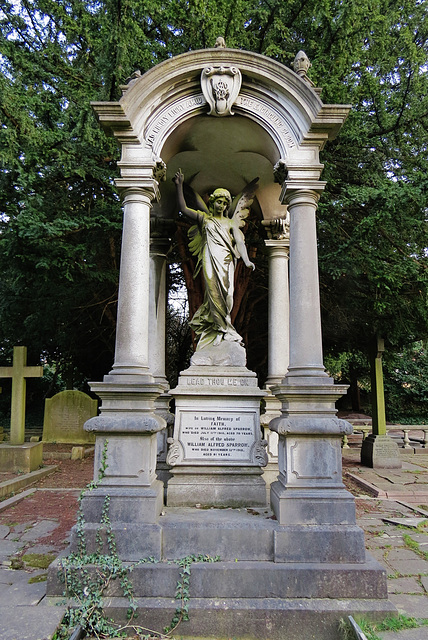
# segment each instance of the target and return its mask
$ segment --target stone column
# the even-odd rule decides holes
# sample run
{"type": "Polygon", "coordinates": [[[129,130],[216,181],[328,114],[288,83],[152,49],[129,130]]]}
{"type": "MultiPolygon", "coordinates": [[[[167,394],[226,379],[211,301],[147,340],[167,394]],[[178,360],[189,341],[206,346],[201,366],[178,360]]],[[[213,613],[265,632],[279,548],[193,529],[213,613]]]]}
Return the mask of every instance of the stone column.
{"type": "Polygon", "coordinates": [[[353,427],[336,417],[335,400],[345,392],[346,386],[334,385],[323,368],[316,234],[316,211],[319,194],[326,184],[315,180],[302,178],[286,181],[282,193],[282,202],[288,204],[290,215],[290,358],[289,369],[281,384],[271,389],[281,402],[281,416],[270,423],[270,428],[279,434],[279,478],[271,487],[271,504],[281,528],[276,535],[276,561],[335,562],[364,563],[365,557],[363,531],[356,526],[354,497],[343,488],[341,473],[341,437],[351,432],[353,427]]]}
{"type": "Polygon", "coordinates": [[[278,473],[278,434],[268,428],[270,421],[281,415],[281,403],[271,391],[271,387],[280,384],[288,369],[289,355],[289,283],[288,273],[289,251],[289,228],[288,219],[284,218],[279,220],[263,221],[269,239],[265,241],[268,255],[269,267],[268,314],[268,375],[265,386],[266,391],[265,400],[265,413],[261,415],[261,421],[267,446],[268,463],[263,472],[269,499],[271,483],[276,480],[278,473]]]}
{"type": "Polygon", "coordinates": [[[154,192],[147,189],[133,187],[124,190],[123,202],[124,206],[123,228],[118,302],[115,356],[115,361],[110,375],[114,376],[123,375],[129,376],[136,375],[140,381],[142,375],[147,382],[154,382],[153,376],[149,369],[149,295],[150,267],[149,260],[150,224],[150,210],[154,192]]]}
{"type": "Polygon", "coordinates": [[[269,270],[268,315],[269,320],[268,341],[268,377],[266,381],[266,388],[281,383],[287,371],[289,360],[289,283],[288,273],[289,251],[289,237],[275,239],[269,239],[264,242],[268,250],[269,270]]]}
{"type": "Polygon", "coordinates": [[[316,228],[316,210],[319,197],[319,190],[324,189],[325,182],[313,185],[314,189],[305,188],[301,189],[295,189],[288,187],[285,195],[289,208],[290,218],[290,356],[288,378],[301,378],[326,377],[323,363],[320,306],[317,249],[316,228]]]}
{"type": "Polygon", "coordinates": [[[153,233],[150,242],[150,288],[149,311],[149,358],[150,368],[154,376],[156,383],[162,387],[163,391],[155,401],[155,412],[167,422],[167,428],[157,433],[157,476],[165,483],[169,477],[168,470],[170,466],[166,464],[167,446],[167,439],[172,436],[174,417],[169,410],[169,405],[171,398],[169,391],[169,385],[165,373],[166,323],[166,308],[167,300],[166,277],[167,266],[166,260],[171,244],[170,238],[161,234],[167,234],[172,224],[156,220],[156,227],[160,226],[160,236],[158,230],[153,233]]]}
{"type": "Polygon", "coordinates": [[[96,433],[94,480],[98,483],[96,488],[86,494],[82,502],[82,509],[87,526],[86,537],[90,549],[95,543],[95,531],[101,518],[102,506],[108,495],[110,504],[109,513],[119,552],[124,557],[133,558],[133,549],[138,549],[138,555],[160,555],[160,531],[157,520],[163,506],[163,485],[156,477],[157,433],[166,427],[162,417],[155,415],[155,401],[165,388],[155,380],[149,366],[150,230],[150,217],[151,201],[159,195],[155,179],[133,180],[120,178],[117,182],[123,196],[124,214],[120,274],[115,357],[113,368],[103,381],[91,383],[91,388],[102,400],[100,415],[86,422],[85,429],[96,433]],[[99,469],[105,468],[99,480],[99,469]]]}

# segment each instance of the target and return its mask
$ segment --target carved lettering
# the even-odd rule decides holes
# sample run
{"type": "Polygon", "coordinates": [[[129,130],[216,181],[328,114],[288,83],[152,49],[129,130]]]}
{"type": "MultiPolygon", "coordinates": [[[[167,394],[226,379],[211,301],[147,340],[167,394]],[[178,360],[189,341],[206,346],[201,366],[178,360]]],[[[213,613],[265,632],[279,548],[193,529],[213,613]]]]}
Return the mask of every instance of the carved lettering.
{"type": "Polygon", "coordinates": [[[251,457],[256,439],[255,412],[236,413],[232,412],[203,412],[183,411],[181,414],[179,436],[184,452],[184,460],[193,460],[197,461],[216,462],[220,457],[226,461],[243,462],[252,463],[251,457]]]}
{"type": "Polygon", "coordinates": [[[159,133],[164,129],[181,114],[182,114],[195,109],[206,103],[202,95],[194,96],[182,99],[176,102],[163,113],[154,123],[150,123],[148,129],[146,130],[145,137],[148,143],[152,144],[159,133]]]}
{"type": "Polygon", "coordinates": [[[280,116],[276,113],[266,104],[257,99],[245,96],[239,96],[236,102],[236,105],[244,109],[254,113],[259,113],[272,123],[272,124],[281,134],[289,147],[295,147],[296,144],[286,124],[280,116]]]}

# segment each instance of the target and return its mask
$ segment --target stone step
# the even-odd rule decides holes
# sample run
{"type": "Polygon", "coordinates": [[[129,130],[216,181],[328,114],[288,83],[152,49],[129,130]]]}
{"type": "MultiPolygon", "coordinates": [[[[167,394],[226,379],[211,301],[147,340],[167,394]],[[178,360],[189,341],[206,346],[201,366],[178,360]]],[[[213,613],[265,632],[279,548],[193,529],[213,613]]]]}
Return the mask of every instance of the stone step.
{"type": "MultiPolygon", "coordinates": [[[[386,572],[369,554],[364,565],[308,564],[278,564],[271,562],[192,562],[189,591],[191,598],[305,598],[387,599],[386,572]]],[[[175,563],[159,562],[135,566],[129,576],[133,585],[135,596],[145,598],[174,598],[180,571],[175,563]]],[[[47,591],[50,596],[61,596],[65,587],[58,577],[58,560],[49,568],[47,591]]],[[[119,580],[112,582],[105,597],[119,597],[122,593],[119,580]]],[[[96,568],[91,567],[87,569],[96,573],[96,568]]]]}
{"type": "MultiPolygon", "coordinates": [[[[191,640],[229,640],[233,638],[245,638],[245,640],[259,640],[265,638],[272,640],[343,640],[343,631],[340,626],[340,621],[350,615],[358,619],[364,617],[373,620],[382,620],[396,611],[392,604],[386,600],[369,601],[362,599],[344,599],[338,600],[320,599],[238,598],[222,599],[189,598],[189,620],[181,622],[173,636],[191,640]]],[[[160,631],[170,622],[177,606],[177,600],[162,598],[137,599],[138,613],[135,623],[143,627],[160,631]]],[[[128,602],[125,598],[112,598],[109,602],[106,611],[107,615],[125,624],[128,622],[126,614],[128,602]]]]}
{"type": "MultiPolygon", "coordinates": [[[[160,561],[183,557],[194,553],[220,557],[224,561],[263,561],[289,562],[365,563],[364,532],[344,516],[341,525],[281,525],[271,518],[272,514],[269,509],[213,509],[165,508],[165,515],[161,516],[157,524],[149,524],[142,522],[119,522],[120,512],[112,512],[112,503],[110,503],[110,517],[113,522],[112,529],[115,536],[119,555],[123,560],[134,561],[153,556],[160,561]]],[[[84,528],[88,553],[96,552],[97,548],[97,533],[99,529],[103,502],[100,497],[97,503],[93,501],[89,515],[83,510],[86,521],[84,528]]],[[[76,549],[77,541],[76,530],[72,532],[72,547],[76,549]]]]}

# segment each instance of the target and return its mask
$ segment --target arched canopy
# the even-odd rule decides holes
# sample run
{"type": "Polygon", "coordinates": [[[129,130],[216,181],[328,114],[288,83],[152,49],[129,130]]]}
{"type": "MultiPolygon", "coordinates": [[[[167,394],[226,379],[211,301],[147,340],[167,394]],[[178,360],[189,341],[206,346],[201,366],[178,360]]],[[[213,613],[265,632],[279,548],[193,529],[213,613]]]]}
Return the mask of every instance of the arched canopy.
{"type": "Polygon", "coordinates": [[[318,91],[292,70],[264,56],[245,51],[219,48],[189,52],[161,63],[143,75],[133,79],[123,88],[123,94],[118,103],[92,103],[99,119],[106,131],[116,136],[122,144],[121,176],[124,186],[147,180],[157,163],[167,167],[167,180],[161,187],[161,210],[167,216],[174,196],[171,178],[180,167],[196,191],[203,193],[221,185],[236,195],[253,177],[260,177],[258,200],[265,218],[276,218],[281,209],[279,199],[282,179],[274,179],[273,167],[279,162],[288,172],[288,178],[302,176],[319,179],[322,167],[319,161],[319,152],[326,140],[335,137],[350,108],[345,105],[323,105],[318,91]],[[227,113],[221,117],[213,115],[201,82],[201,73],[205,70],[231,70],[242,78],[236,98],[227,113]]]}

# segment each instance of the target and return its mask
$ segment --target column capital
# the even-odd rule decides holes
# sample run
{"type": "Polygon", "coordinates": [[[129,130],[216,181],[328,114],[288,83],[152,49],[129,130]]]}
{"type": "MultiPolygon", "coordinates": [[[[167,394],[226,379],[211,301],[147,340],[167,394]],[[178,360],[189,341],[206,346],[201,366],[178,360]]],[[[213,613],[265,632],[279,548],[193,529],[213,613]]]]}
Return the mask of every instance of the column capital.
{"type": "Polygon", "coordinates": [[[265,245],[268,250],[268,255],[271,257],[283,257],[287,259],[289,258],[289,244],[290,246],[289,238],[285,238],[281,239],[276,240],[272,239],[268,239],[264,241],[265,245]]]}
{"type": "Polygon", "coordinates": [[[150,204],[154,200],[159,200],[160,195],[158,182],[153,178],[142,179],[122,178],[116,178],[115,183],[123,202],[140,201],[150,204]]]}
{"type": "Polygon", "coordinates": [[[289,205],[302,204],[317,205],[322,191],[324,190],[326,183],[325,181],[313,180],[309,179],[307,180],[302,179],[296,180],[285,181],[283,185],[280,197],[281,203],[289,205]]]}

